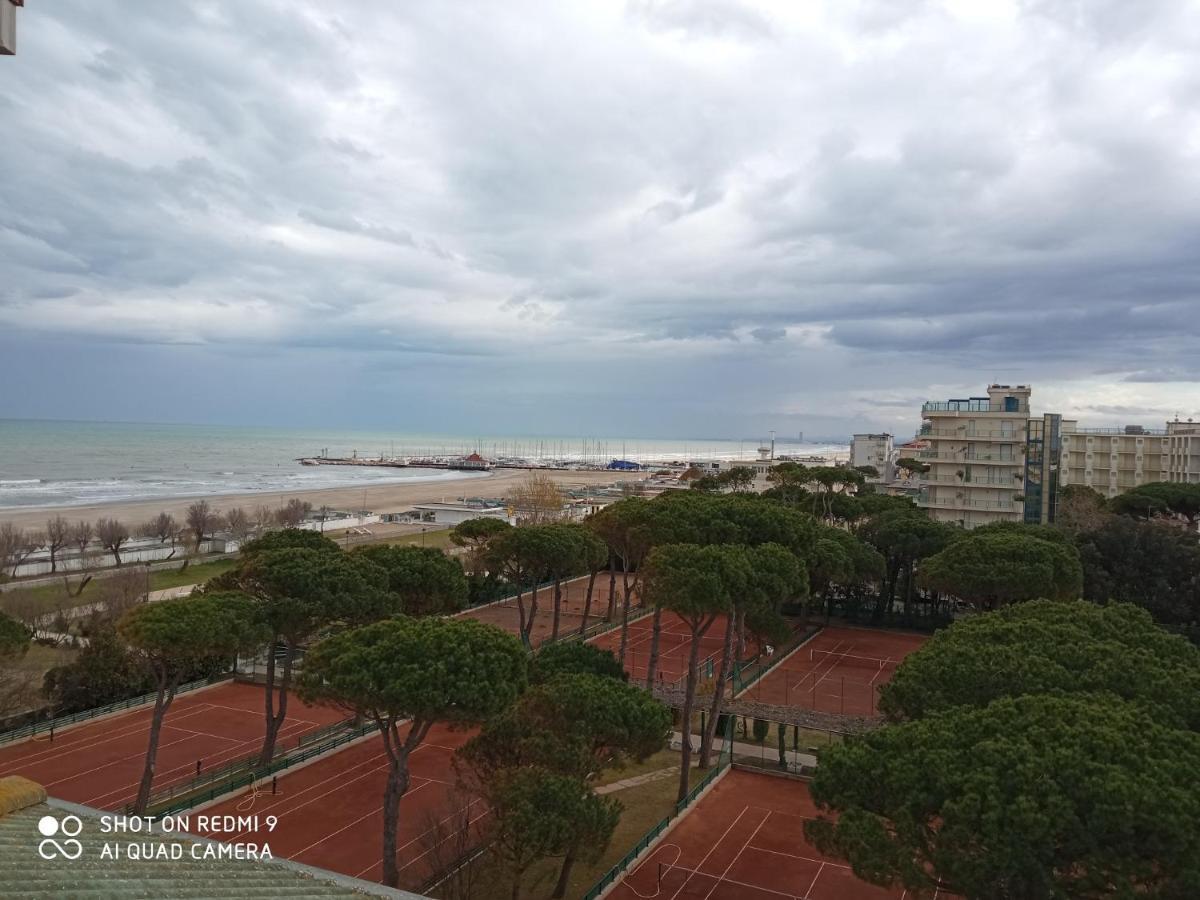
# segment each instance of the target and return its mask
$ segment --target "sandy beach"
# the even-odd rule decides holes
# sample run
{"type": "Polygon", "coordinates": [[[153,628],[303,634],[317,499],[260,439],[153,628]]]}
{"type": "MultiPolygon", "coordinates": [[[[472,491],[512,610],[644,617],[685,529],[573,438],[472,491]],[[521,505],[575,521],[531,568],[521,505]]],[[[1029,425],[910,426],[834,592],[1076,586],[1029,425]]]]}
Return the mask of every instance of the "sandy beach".
{"type": "MultiPolygon", "coordinates": [[[[240,505],[249,513],[258,505],[281,506],[294,497],[312,503],[314,507],[326,505],[334,509],[355,510],[362,508],[365,493],[367,509],[376,512],[395,512],[404,510],[417,503],[446,500],[451,502],[462,496],[504,497],[512,487],[529,476],[525,470],[497,470],[484,477],[414,483],[392,483],[365,487],[333,488],[303,492],[270,492],[214,495],[205,498],[218,513],[240,505]]],[[[189,505],[202,498],[192,496],[184,498],[125,501],[83,506],[20,508],[0,509],[0,523],[9,522],[21,528],[42,529],[49,517],[61,515],[71,521],[113,517],[131,526],[149,520],[161,512],[169,512],[182,522],[189,505]]],[[[566,487],[604,484],[634,480],[645,476],[633,473],[604,471],[540,471],[566,487]]]]}

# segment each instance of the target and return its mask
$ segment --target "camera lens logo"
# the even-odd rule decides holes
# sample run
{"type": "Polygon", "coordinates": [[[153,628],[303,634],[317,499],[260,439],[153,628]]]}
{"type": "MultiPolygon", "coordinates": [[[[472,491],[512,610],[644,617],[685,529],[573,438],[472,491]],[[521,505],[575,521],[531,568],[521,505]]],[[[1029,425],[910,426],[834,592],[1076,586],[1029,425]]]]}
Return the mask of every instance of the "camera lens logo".
{"type": "Polygon", "coordinates": [[[68,860],[78,859],[82,854],[83,850],[81,842],[74,839],[82,832],[82,822],[77,816],[67,815],[60,821],[53,816],[47,814],[38,821],[38,830],[44,839],[38,844],[38,853],[43,859],[52,860],[60,856],[68,860]],[[54,839],[57,834],[65,838],[61,842],[54,839]]]}

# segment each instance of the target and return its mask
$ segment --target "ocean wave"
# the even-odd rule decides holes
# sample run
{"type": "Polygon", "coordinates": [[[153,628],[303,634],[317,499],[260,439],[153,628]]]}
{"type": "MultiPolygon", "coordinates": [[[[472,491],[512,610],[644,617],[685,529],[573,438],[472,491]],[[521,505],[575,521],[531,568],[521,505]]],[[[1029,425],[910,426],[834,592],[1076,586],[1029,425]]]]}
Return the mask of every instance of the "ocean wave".
{"type": "Polygon", "coordinates": [[[43,483],[43,479],[35,478],[33,479],[0,479],[0,486],[11,486],[37,484],[43,483]]]}

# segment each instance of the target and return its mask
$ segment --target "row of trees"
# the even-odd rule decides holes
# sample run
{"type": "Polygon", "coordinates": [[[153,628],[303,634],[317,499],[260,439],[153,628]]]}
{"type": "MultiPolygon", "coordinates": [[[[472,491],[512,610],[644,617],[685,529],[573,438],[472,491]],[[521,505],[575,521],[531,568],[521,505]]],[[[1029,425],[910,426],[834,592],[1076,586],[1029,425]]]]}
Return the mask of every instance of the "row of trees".
{"type": "MultiPolygon", "coordinates": [[[[631,497],[610,505],[580,525],[554,524],[512,528],[492,520],[472,520],[457,527],[451,539],[469,549],[468,560],[473,572],[482,570],[503,575],[516,590],[521,638],[528,648],[538,609],[539,582],[552,581],[556,612],[561,582],[572,575],[589,575],[582,630],[586,628],[597,574],[607,567],[609,584],[606,620],[614,622],[619,605],[621,633],[617,658],[622,664],[627,649],[629,613],[637,601],[653,610],[645,686],[652,688],[656,681],[663,614],[674,613],[686,624],[692,638],[684,700],[685,721],[694,709],[699,673],[699,650],[703,638],[717,625],[724,640],[715,678],[722,685],[730,675],[734,656],[744,653],[748,637],[757,645],[784,641],[791,630],[780,613],[785,604],[803,602],[810,591],[808,563],[821,533],[835,534],[838,530],[820,525],[808,514],[748,493],[669,492],[652,500],[631,497]]],[[[724,693],[716,690],[700,751],[702,764],[707,764],[724,693]]],[[[692,747],[685,746],[679,793],[685,795],[692,747]]]]}
{"type": "Polygon", "coordinates": [[[1096,605],[1078,601],[1032,601],[956,622],[907,659],[880,695],[889,725],[824,753],[811,790],[824,814],[806,825],[806,833],[821,850],[847,859],[858,876],[874,883],[981,898],[1100,897],[1192,897],[1200,890],[1200,796],[1193,783],[1200,760],[1200,649],[1156,626],[1148,613],[1129,604],[1096,605]]]}
{"type": "Polygon", "coordinates": [[[514,899],[519,895],[523,878],[533,864],[550,856],[562,858],[552,897],[564,897],[572,868],[577,861],[595,862],[607,848],[623,807],[617,799],[599,796],[594,787],[603,774],[632,760],[641,760],[666,747],[672,728],[671,712],[645,692],[626,683],[626,673],[611,653],[579,642],[548,644],[531,659],[529,690],[502,713],[487,722],[481,732],[459,752],[471,789],[485,800],[494,818],[490,845],[493,856],[509,874],[514,899]]]}
{"type": "Polygon", "coordinates": [[[226,532],[240,541],[257,532],[264,532],[276,527],[296,527],[311,514],[312,504],[292,498],[285,506],[277,508],[262,505],[249,512],[239,506],[218,514],[205,499],[190,503],[182,523],[166,511],[133,527],[113,517],[103,517],[93,522],[83,520],[71,521],[60,515],[51,517],[42,530],[25,530],[8,523],[0,524],[0,572],[15,577],[18,568],[36,552],[46,551],[53,574],[57,572],[65,552],[72,552],[84,569],[95,561],[93,553],[96,547],[112,556],[115,566],[122,566],[122,552],[133,537],[153,538],[174,550],[177,545],[190,545],[195,552],[204,541],[218,532],[226,532]]]}
{"type": "MultiPolygon", "coordinates": [[[[77,675],[130,668],[156,696],[136,809],[142,812],[149,801],[162,725],[180,684],[214,661],[269,648],[262,760],[271,759],[292,690],[308,701],[331,703],[377,724],[388,756],[389,771],[384,798],[385,881],[397,884],[395,853],[400,800],[409,785],[408,760],[436,723],[477,724],[505,714],[482,734],[468,758],[474,790],[482,792],[495,813],[495,851],[518,883],[531,862],[549,855],[564,857],[560,881],[564,888],[573,862],[602,852],[615,825],[620,805],[596,796],[592,787],[599,773],[630,757],[640,758],[666,746],[671,714],[642,691],[626,684],[623,669],[613,656],[581,644],[552,644],[532,661],[518,638],[473,620],[445,616],[465,604],[467,584],[459,563],[434,549],[378,545],[345,552],[319,533],[284,529],[245,544],[236,569],[210,581],[191,598],[135,606],[122,617],[111,637],[92,643],[77,669],[57,674],[59,682],[78,684],[77,675]],[[310,644],[302,674],[293,668],[298,651],[310,644]],[[525,764],[537,744],[545,753],[537,767],[525,764]],[[554,823],[531,829],[537,811],[554,823]]],[[[26,645],[28,634],[13,623],[26,645]]]]}

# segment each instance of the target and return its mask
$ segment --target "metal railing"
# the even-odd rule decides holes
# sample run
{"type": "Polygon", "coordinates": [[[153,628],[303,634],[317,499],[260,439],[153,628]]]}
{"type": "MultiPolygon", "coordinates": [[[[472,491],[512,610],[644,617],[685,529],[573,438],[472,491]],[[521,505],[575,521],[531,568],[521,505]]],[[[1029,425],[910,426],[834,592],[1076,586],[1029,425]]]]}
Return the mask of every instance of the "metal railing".
{"type": "Polygon", "coordinates": [[[1021,487],[1023,479],[1015,478],[1011,476],[1007,477],[978,478],[967,475],[961,477],[948,475],[938,476],[925,475],[918,479],[922,482],[942,484],[960,484],[972,486],[985,486],[1004,487],[1017,489],[1021,487]]]}
{"type": "Polygon", "coordinates": [[[821,626],[809,626],[801,630],[795,631],[790,639],[782,646],[776,649],[775,653],[764,661],[761,657],[746,665],[736,664],[733,675],[733,694],[735,698],[776,667],[798,647],[802,645],[820,632],[821,626]]]}
{"type": "Polygon", "coordinates": [[[943,508],[971,508],[1005,510],[1012,510],[1018,501],[1012,500],[969,500],[965,498],[932,499],[925,497],[918,497],[917,502],[919,506],[927,506],[943,508]]]}
{"type": "Polygon", "coordinates": [[[1024,435],[1015,431],[967,429],[936,429],[929,427],[923,427],[918,434],[924,436],[955,438],[965,440],[982,440],[997,439],[1012,440],[1023,439],[1024,435]]]}
{"type": "MultiPolygon", "coordinates": [[[[153,704],[157,698],[157,692],[130,698],[103,706],[32,723],[0,734],[0,745],[31,737],[40,733],[49,733],[67,726],[120,711],[153,704]]],[[[186,683],[176,688],[175,696],[231,678],[233,673],[229,672],[210,678],[186,683]]]]}
{"type": "Polygon", "coordinates": [[[367,723],[359,728],[348,731],[334,738],[309,745],[306,749],[280,758],[263,767],[235,775],[226,782],[187,796],[177,802],[153,812],[157,816],[173,815],[211,801],[247,786],[252,786],[281,771],[307,761],[327,752],[357,740],[377,729],[374,723],[367,723]]]}
{"type": "Polygon", "coordinates": [[[984,398],[941,401],[927,401],[922,406],[922,412],[963,412],[986,413],[1007,412],[1016,415],[1028,412],[1028,407],[1023,403],[1018,404],[1018,409],[1013,409],[1002,403],[993,403],[984,398]]]}
{"type": "Polygon", "coordinates": [[[635,846],[597,880],[591,888],[584,896],[584,900],[596,900],[605,890],[619,879],[623,874],[651,844],[671,826],[675,818],[679,816],[730,766],[732,758],[732,718],[728,716],[724,744],[716,764],[688,793],[685,798],[677,803],[672,814],[662,819],[641,837],[635,846]]]}
{"type": "Polygon", "coordinates": [[[1007,456],[996,453],[983,453],[977,451],[973,453],[964,453],[960,451],[949,451],[923,450],[918,453],[918,459],[929,459],[945,461],[964,462],[982,461],[986,462],[1013,465],[1020,465],[1024,464],[1024,459],[1018,452],[1007,456]]]}
{"type": "MultiPolygon", "coordinates": [[[[260,752],[255,752],[226,762],[191,779],[166,786],[152,792],[146,812],[152,815],[157,808],[170,806],[179,798],[191,795],[210,785],[227,784],[239,775],[252,773],[259,766],[260,752]]],[[[280,741],[272,757],[273,762],[317,743],[328,740],[330,736],[354,730],[355,719],[351,717],[304,733],[298,736],[294,747],[289,748],[285,740],[280,741]]],[[[132,813],[132,804],[126,808],[126,813],[132,813]]]]}

